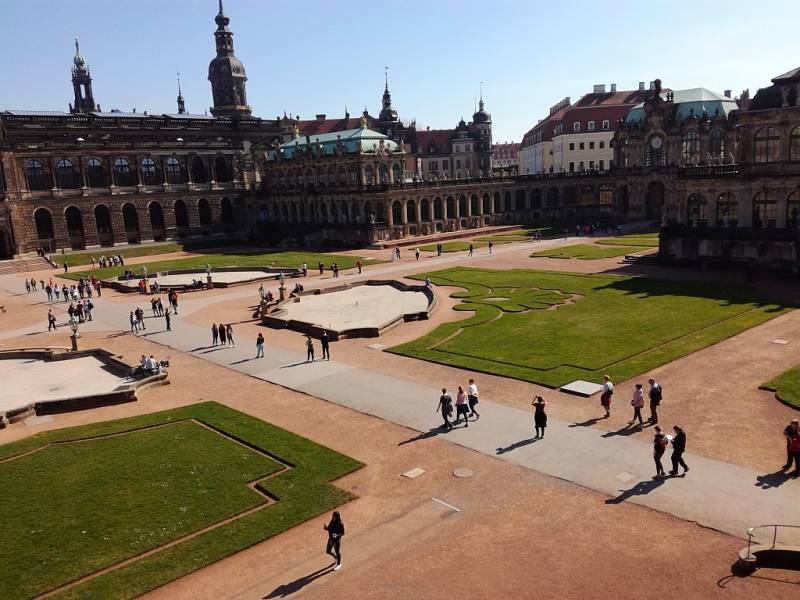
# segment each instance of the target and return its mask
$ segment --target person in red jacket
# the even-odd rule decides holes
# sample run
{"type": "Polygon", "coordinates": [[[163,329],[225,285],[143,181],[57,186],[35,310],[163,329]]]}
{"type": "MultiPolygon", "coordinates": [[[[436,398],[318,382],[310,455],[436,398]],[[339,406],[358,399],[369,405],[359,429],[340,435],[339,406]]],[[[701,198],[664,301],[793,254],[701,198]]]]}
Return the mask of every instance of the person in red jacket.
{"type": "Polygon", "coordinates": [[[794,462],[795,470],[789,474],[795,477],[800,476],[800,420],[794,418],[783,432],[787,440],[787,462],[782,469],[789,469],[794,462]]]}

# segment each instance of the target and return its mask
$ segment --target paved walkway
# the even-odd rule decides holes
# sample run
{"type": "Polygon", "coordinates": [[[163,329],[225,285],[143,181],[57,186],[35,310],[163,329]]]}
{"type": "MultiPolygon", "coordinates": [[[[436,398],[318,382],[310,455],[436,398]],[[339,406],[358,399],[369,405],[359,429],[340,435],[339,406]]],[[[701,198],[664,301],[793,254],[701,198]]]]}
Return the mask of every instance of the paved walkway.
{"type": "MultiPolygon", "coordinates": [[[[578,424],[550,420],[545,439],[532,440],[532,413],[483,399],[478,407],[483,417],[468,428],[459,427],[448,434],[438,427],[441,419],[435,410],[440,390],[424,385],[331,361],[305,363],[305,354],[267,347],[265,359],[255,359],[255,341],[239,339],[239,348],[209,348],[209,330],[182,321],[180,315],[173,320],[173,332],[161,331],[164,319],[148,319],[148,339],[275,384],[400,424],[418,432],[404,444],[441,434],[454,443],[610,495],[606,503],[635,502],[740,537],[750,526],[767,523],[800,523],[800,480],[786,480],[778,474],[763,474],[750,469],[689,454],[684,457],[692,469],[687,477],[653,481],[652,446],[619,432],[607,432],[591,427],[593,420],[578,424]]],[[[127,322],[128,305],[118,302],[105,304],[93,327],[118,329],[127,322]]],[[[363,278],[396,274],[409,268],[408,263],[373,267],[363,278]]],[[[181,303],[182,314],[232,296],[216,299],[212,296],[181,303]]],[[[463,256],[442,257],[426,261],[437,268],[463,261],[463,256]]],[[[252,295],[252,289],[234,296],[252,295]]],[[[668,452],[664,466],[670,469],[668,452]]]]}

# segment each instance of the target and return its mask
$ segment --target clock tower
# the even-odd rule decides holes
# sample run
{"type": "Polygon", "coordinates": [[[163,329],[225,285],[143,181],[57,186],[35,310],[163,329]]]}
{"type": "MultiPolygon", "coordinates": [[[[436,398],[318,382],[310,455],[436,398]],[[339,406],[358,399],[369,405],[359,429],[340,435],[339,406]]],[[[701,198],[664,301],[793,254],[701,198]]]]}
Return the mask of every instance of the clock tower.
{"type": "Polygon", "coordinates": [[[223,2],[219,0],[219,12],[215,18],[217,29],[214,34],[216,43],[216,57],[210,62],[208,77],[212,87],[213,105],[210,112],[216,117],[238,118],[251,116],[251,108],[247,104],[245,83],[247,79],[243,63],[234,55],[233,35],[228,27],[230,20],[224,13],[223,2]]]}

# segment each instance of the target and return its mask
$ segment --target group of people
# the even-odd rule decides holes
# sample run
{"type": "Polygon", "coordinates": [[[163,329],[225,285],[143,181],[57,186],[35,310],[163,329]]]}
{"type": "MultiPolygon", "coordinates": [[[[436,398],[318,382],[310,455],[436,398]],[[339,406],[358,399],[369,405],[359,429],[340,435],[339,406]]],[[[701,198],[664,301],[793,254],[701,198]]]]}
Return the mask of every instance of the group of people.
{"type": "Polygon", "coordinates": [[[582,235],[587,236],[597,234],[610,234],[612,233],[621,234],[621,225],[613,225],[609,223],[602,223],[598,221],[593,224],[591,223],[581,226],[579,223],[575,228],[575,233],[578,238],[582,235]]]}
{"type": "Polygon", "coordinates": [[[99,264],[99,268],[103,269],[108,267],[119,266],[124,266],[124,256],[121,254],[106,257],[105,255],[100,256],[96,263],[94,256],[90,256],[91,263],[93,268],[95,268],[96,264],[99,264]]]}
{"type": "MultiPolygon", "coordinates": [[[[326,330],[323,330],[320,339],[323,360],[330,360],[330,350],[329,352],[330,339],[326,330]]],[[[306,342],[307,358],[306,362],[315,362],[315,349],[312,337],[310,335],[306,335],[306,342]]]]}
{"type": "MultiPolygon", "coordinates": [[[[101,295],[101,282],[94,277],[89,278],[81,278],[77,284],[68,285],[64,284],[60,287],[58,283],[53,284],[52,279],[46,284],[42,279],[38,282],[41,288],[46,294],[48,302],[76,302],[87,298],[91,299],[95,293],[100,297],[101,295]]],[[[30,280],[26,280],[26,290],[29,294],[32,291],[37,291],[37,283],[33,278],[30,280]]]]}
{"type": "Polygon", "coordinates": [[[442,387],[442,393],[439,399],[435,412],[440,412],[443,419],[443,426],[449,431],[453,429],[453,426],[459,424],[463,419],[464,427],[468,427],[471,416],[474,420],[478,420],[480,415],[475,408],[479,402],[479,391],[474,379],[469,379],[469,383],[465,392],[463,386],[459,385],[456,397],[455,403],[456,419],[451,423],[450,418],[453,414],[453,400],[446,387],[442,387]]]}
{"type": "Polygon", "coordinates": [[[226,347],[236,347],[233,328],[231,324],[226,324],[220,323],[218,326],[216,323],[212,323],[211,331],[212,335],[212,346],[215,347],[219,345],[226,347]]]}
{"type": "Polygon", "coordinates": [[[138,374],[142,376],[158,375],[162,370],[162,365],[166,361],[157,361],[153,355],[147,356],[143,354],[141,357],[138,370],[138,374]]]}
{"type": "MultiPolygon", "coordinates": [[[[83,300],[83,302],[79,301],[70,304],[67,310],[70,320],[77,320],[77,322],[82,323],[86,321],[93,321],[93,316],[94,304],[89,298],[83,300]]],[[[49,312],[48,320],[50,323],[50,315],[52,315],[52,308],[49,312]]],[[[52,329],[56,329],[54,325],[52,329]]]]}

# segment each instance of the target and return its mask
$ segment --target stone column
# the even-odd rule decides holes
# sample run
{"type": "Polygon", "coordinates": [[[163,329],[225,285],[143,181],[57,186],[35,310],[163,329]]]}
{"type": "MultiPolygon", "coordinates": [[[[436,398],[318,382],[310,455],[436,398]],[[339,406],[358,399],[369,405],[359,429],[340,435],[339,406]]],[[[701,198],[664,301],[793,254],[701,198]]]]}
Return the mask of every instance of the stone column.
{"type": "Polygon", "coordinates": [[[86,247],[99,245],[99,239],[97,231],[96,220],[91,205],[84,205],[81,209],[81,215],[83,223],[84,239],[86,247]]]}
{"type": "Polygon", "coordinates": [[[394,227],[393,212],[391,204],[390,202],[387,208],[385,204],[384,203],[387,219],[387,223],[389,227],[394,227]]]}
{"type": "Polygon", "coordinates": [[[108,206],[110,214],[113,234],[113,245],[126,244],[127,242],[127,233],[125,229],[123,214],[120,206],[115,206],[109,201],[108,206]]]}
{"type": "Polygon", "coordinates": [[[199,235],[200,231],[199,211],[197,203],[200,198],[194,197],[190,197],[183,200],[186,202],[189,225],[189,235],[194,236],[199,235]]]}

